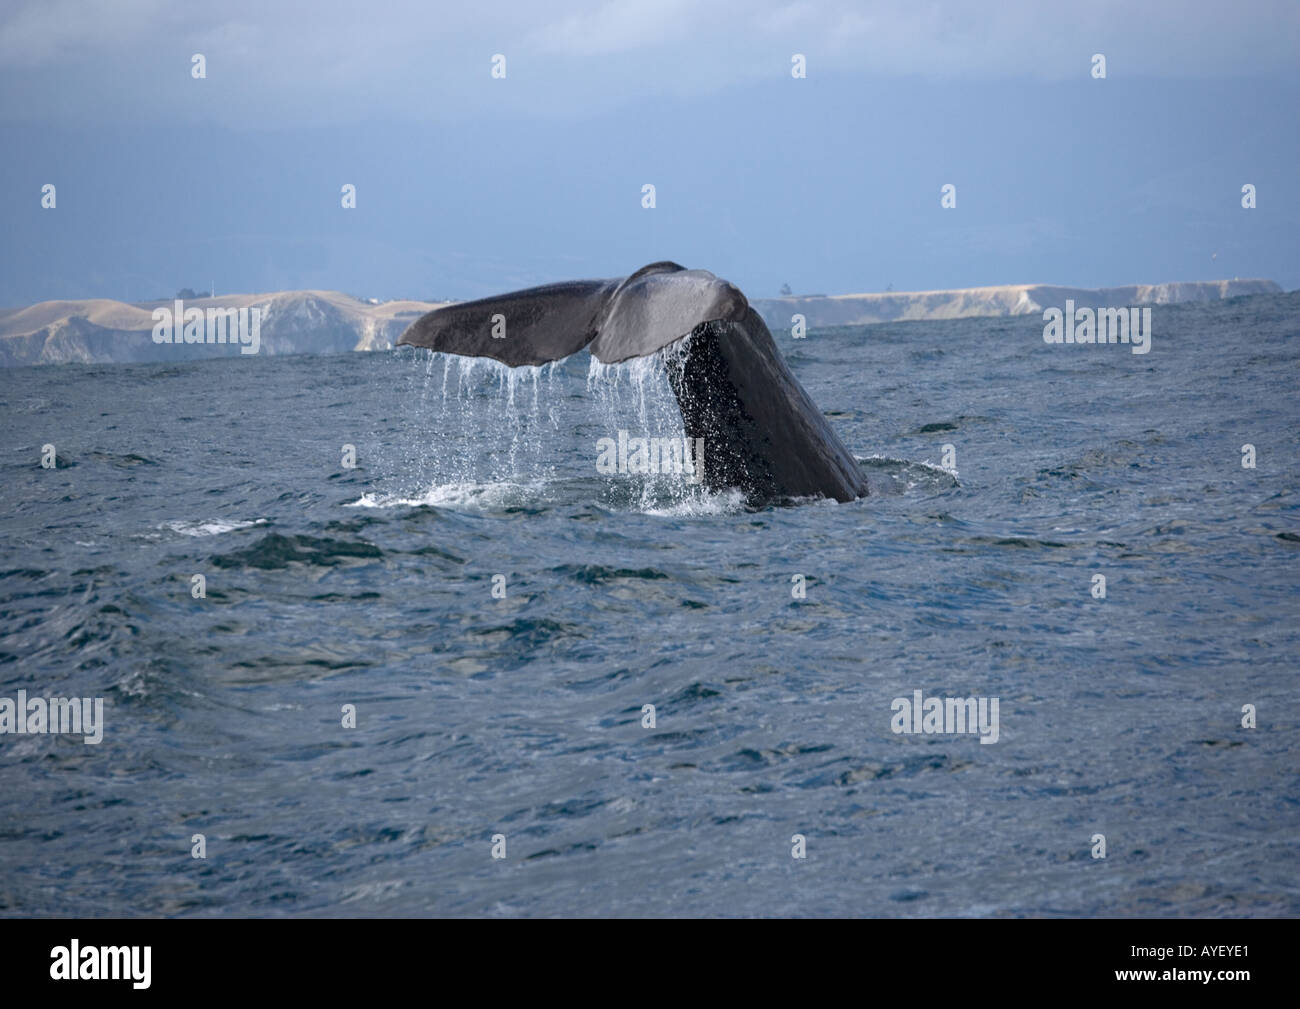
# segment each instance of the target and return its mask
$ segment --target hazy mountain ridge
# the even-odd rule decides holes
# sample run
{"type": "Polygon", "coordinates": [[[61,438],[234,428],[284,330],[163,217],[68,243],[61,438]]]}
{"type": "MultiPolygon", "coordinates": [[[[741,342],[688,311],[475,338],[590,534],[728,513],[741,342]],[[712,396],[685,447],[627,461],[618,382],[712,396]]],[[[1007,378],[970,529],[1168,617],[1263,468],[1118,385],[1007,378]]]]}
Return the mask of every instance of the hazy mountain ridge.
{"type": "MultiPolygon", "coordinates": [[[[153,343],[154,308],[175,309],[173,300],[128,304],[108,299],[44,302],[23,308],[0,311],[0,366],[73,362],[96,363],[177,360],[240,354],[239,345],[153,343]]],[[[338,292],[309,290],[246,295],[228,295],[184,301],[184,308],[261,308],[260,354],[321,353],[382,349],[394,345],[402,332],[422,314],[442,304],[400,300],[375,305],[338,292]]]]}
{"type": "MultiPolygon", "coordinates": [[[[1095,289],[1033,284],[936,291],[804,296],[751,300],[752,304],[774,331],[789,329],[792,315],[803,314],[808,328],[913,320],[1038,314],[1048,307],[1063,308],[1067,298],[1090,308],[1209,301],[1248,295],[1280,293],[1282,288],[1268,279],[1182,282],[1095,289]]],[[[16,309],[0,310],[0,365],[9,366],[74,362],[91,363],[162,361],[240,354],[239,345],[153,343],[154,308],[174,308],[172,300],[129,304],[108,299],[48,301],[16,309]]],[[[327,353],[384,349],[395,345],[402,332],[424,313],[446,303],[403,300],[374,304],[337,292],[306,290],[186,300],[185,308],[262,308],[260,352],[268,354],[327,353]]]]}

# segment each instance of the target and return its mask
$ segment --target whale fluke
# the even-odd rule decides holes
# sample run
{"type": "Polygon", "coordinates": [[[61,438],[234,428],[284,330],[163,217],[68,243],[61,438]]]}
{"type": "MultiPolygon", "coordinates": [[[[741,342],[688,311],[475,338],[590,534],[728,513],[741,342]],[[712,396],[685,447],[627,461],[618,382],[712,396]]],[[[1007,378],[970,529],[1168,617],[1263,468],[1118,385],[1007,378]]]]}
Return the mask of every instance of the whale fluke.
{"type": "Polygon", "coordinates": [[[437,309],[418,319],[397,343],[458,355],[491,357],[510,366],[544,364],[587,348],[600,362],[613,364],[654,353],[686,337],[680,352],[666,357],[669,381],[680,408],[687,437],[705,439],[704,484],[714,490],[739,487],[753,500],[821,495],[845,502],[868,493],[861,469],[784,362],[766,325],[736,287],[705,270],[689,270],[670,262],[653,263],[624,278],[553,284],[437,309]]]}

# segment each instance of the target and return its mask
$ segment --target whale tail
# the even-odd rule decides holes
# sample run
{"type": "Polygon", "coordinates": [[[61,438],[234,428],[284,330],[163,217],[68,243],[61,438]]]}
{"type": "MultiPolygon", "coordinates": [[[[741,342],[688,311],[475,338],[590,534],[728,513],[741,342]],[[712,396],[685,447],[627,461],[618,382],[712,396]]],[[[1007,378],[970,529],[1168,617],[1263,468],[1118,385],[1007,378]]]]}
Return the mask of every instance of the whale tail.
{"type": "Polygon", "coordinates": [[[757,501],[783,497],[824,496],[847,502],[868,492],[862,471],[783,361],[765,324],[737,288],[708,272],[662,261],[642,268],[627,278],[559,283],[437,309],[418,319],[397,343],[458,355],[491,357],[510,366],[537,365],[564,358],[586,347],[602,363],[611,364],[653,354],[681,340],[681,351],[666,358],[668,377],[682,415],[686,437],[705,440],[704,484],[716,490],[737,486],[757,501]]]}

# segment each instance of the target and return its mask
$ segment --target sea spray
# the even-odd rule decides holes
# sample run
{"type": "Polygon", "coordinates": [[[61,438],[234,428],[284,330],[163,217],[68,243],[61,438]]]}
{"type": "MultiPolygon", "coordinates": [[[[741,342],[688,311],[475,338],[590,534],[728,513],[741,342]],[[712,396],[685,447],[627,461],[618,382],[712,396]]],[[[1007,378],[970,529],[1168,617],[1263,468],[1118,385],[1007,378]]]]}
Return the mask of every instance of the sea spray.
{"type": "MultiPolygon", "coordinates": [[[[583,390],[577,368],[567,360],[512,368],[492,359],[419,351],[408,373],[412,387],[406,401],[417,405],[403,421],[410,431],[405,450],[393,452],[386,469],[399,479],[395,500],[421,501],[440,488],[457,487],[456,500],[466,500],[465,489],[477,486],[549,487],[568,481],[587,486],[614,508],[661,509],[705,494],[693,465],[660,467],[658,472],[625,472],[612,482],[593,472],[591,453],[576,454],[570,435],[587,447],[622,431],[675,446],[689,461],[702,456],[703,448],[692,441],[688,451],[682,449],[685,434],[678,405],[669,382],[667,357],[681,353],[681,341],[656,354],[609,366],[589,357],[583,390]]],[[[375,494],[372,488],[366,503],[394,499],[394,494],[375,494]]]]}

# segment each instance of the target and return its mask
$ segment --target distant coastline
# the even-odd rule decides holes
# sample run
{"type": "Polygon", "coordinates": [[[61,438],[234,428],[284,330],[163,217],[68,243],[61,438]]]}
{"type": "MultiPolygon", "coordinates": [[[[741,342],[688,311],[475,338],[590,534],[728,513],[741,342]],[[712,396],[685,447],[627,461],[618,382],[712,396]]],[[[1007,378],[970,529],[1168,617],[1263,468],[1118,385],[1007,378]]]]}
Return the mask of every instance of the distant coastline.
{"type": "MultiPolygon", "coordinates": [[[[1233,279],[1089,289],[1041,284],[1010,285],[934,291],[798,296],[752,299],[752,304],[777,335],[791,327],[793,315],[802,315],[808,328],[974,317],[1040,314],[1048,307],[1062,307],[1067,299],[1096,308],[1216,301],[1241,296],[1283,293],[1278,284],[1264,279],[1233,279]]],[[[237,346],[155,344],[152,339],[155,307],[172,307],[172,300],[128,304],[108,299],[46,301],[25,307],[0,310],[0,366],[69,363],[147,362],[240,354],[237,346]]],[[[332,291],[305,290],[186,299],[185,306],[203,309],[262,309],[261,354],[283,354],[383,350],[395,345],[402,332],[424,313],[445,303],[404,300],[375,303],[332,291]]]]}
{"type": "Polygon", "coordinates": [[[793,296],[755,300],[754,305],[771,329],[789,329],[793,314],[802,314],[809,328],[972,317],[1039,315],[1047,308],[1064,306],[1066,299],[1095,308],[1216,301],[1241,296],[1282,293],[1282,288],[1270,279],[1235,279],[1229,280],[1181,282],[1093,289],[1043,284],[1006,285],[950,290],[833,295],[793,296]]]}

